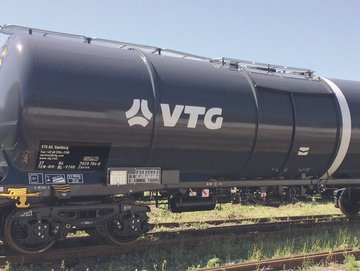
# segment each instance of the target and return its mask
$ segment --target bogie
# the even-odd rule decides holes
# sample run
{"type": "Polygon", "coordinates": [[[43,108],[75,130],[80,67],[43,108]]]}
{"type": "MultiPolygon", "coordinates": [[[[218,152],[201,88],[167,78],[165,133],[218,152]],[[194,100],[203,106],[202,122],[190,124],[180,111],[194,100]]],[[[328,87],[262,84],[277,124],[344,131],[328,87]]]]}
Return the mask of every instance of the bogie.
{"type": "Polygon", "coordinates": [[[39,206],[23,210],[15,208],[6,216],[4,224],[4,239],[7,245],[13,250],[25,254],[34,254],[41,253],[48,249],[58,240],[66,238],[67,234],[75,230],[97,231],[112,243],[118,244],[127,243],[135,240],[150,229],[147,223],[148,218],[146,213],[150,209],[145,206],[138,206],[131,202],[115,202],[111,203],[94,203],[86,205],[82,203],[75,205],[74,204],[61,206],[39,206]]]}

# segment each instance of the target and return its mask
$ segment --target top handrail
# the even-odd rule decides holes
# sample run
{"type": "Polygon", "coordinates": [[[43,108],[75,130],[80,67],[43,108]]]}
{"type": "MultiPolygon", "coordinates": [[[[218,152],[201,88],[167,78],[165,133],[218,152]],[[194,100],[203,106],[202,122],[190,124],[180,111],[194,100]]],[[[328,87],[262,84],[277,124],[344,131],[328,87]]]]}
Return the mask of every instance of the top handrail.
{"type": "Polygon", "coordinates": [[[61,32],[44,30],[35,28],[31,28],[22,26],[14,25],[3,25],[1,26],[1,30],[0,32],[7,35],[12,35],[19,32],[24,32],[29,34],[33,34],[37,33],[39,34],[43,34],[43,36],[51,35],[60,36],[66,37],[84,39],[82,40],[86,41],[90,38],[89,37],[82,35],[73,34],[61,32]]]}
{"type": "Polygon", "coordinates": [[[213,64],[214,63],[221,64],[222,66],[227,65],[231,67],[246,69],[257,70],[268,72],[284,73],[285,74],[293,73],[301,75],[306,75],[309,77],[313,75],[314,73],[315,72],[310,69],[304,68],[299,68],[295,67],[263,63],[237,59],[232,58],[228,58],[222,57],[223,58],[218,58],[212,59],[213,64]]]}
{"type": "Polygon", "coordinates": [[[73,39],[78,39],[89,44],[100,44],[106,46],[115,46],[120,49],[137,49],[150,51],[149,53],[184,58],[210,62],[218,65],[222,67],[226,66],[240,70],[246,70],[258,72],[275,73],[287,75],[304,76],[308,78],[313,76],[315,72],[310,69],[293,67],[263,63],[223,57],[219,58],[211,58],[169,49],[159,47],[113,40],[99,38],[82,35],[46,30],[15,25],[0,25],[0,33],[8,35],[12,35],[19,32],[30,34],[39,34],[45,37],[48,36],[54,36],[73,39]]]}

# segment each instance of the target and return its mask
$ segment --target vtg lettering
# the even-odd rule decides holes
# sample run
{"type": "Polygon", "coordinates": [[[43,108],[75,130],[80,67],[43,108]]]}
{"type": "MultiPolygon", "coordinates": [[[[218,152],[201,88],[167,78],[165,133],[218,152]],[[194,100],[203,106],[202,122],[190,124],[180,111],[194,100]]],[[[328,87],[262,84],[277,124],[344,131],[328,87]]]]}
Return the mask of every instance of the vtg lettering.
{"type": "Polygon", "coordinates": [[[222,108],[211,108],[208,110],[204,107],[184,105],[176,105],[173,111],[171,112],[169,104],[160,104],[163,119],[165,127],[174,127],[178,122],[182,113],[183,113],[189,116],[188,119],[187,128],[196,128],[199,117],[204,115],[204,124],[206,128],[212,130],[221,129],[223,121],[223,117],[221,117],[222,113],[222,108]]]}

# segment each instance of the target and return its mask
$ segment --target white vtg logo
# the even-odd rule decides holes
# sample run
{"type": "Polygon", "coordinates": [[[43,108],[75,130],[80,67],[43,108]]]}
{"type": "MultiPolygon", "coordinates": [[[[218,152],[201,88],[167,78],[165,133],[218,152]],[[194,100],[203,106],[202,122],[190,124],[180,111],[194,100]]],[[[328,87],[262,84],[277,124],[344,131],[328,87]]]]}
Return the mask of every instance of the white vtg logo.
{"type": "MultiPolygon", "coordinates": [[[[194,106],[184,105],[176,105],[172,113],[169,104],[160,104],[160,106],[164,124],[165,127],[175,127],[179,120],[182,113],[189,115],[187,126],[189,128],[196,128],[199,117],[200,116],[204,115],[204,124],[206,128],[213,130],[220,129],[222,126],[223,121],[222,112],[222,108],[211,108],[207,110],[205,107],[194,106]]],[[[147,100],[134,99],[131,108],[125,113],[128,120],[129,126],[138,125],[145,127],[149,122],[153,116],[149,109],[147,100]],[[141,116],[136,116],[141,111],[141,116]]]]}
{"type": "Polygon", "coordinates": [[[148,105],[148,101],[146,100],[141,100],[141,104],[139,99],[134,99],[133,102],[132,106],[129,110],[125,112],[126,116],[127,119],[130,126],[136,125],[140,125],[144,127],[147,126],[153,115],[150,111],[148,105]],[[138,113],[141,108],[141,110],[142,116],[136,116],[138,113]]]}

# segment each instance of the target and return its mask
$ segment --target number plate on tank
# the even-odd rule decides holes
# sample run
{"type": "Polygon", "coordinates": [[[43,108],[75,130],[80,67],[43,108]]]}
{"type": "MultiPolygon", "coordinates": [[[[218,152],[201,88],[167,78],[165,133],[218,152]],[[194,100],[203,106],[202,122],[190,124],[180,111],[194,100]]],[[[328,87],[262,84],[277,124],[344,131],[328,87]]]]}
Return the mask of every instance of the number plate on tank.
{"type": "Polygon", "coordinates": [[[109,185],[114,185],[119,186],[117,185],[138,184],[161,184],[161,168],[109,168],[109,173],[108,177],[109,179],[108,181],[109,185]]]}

